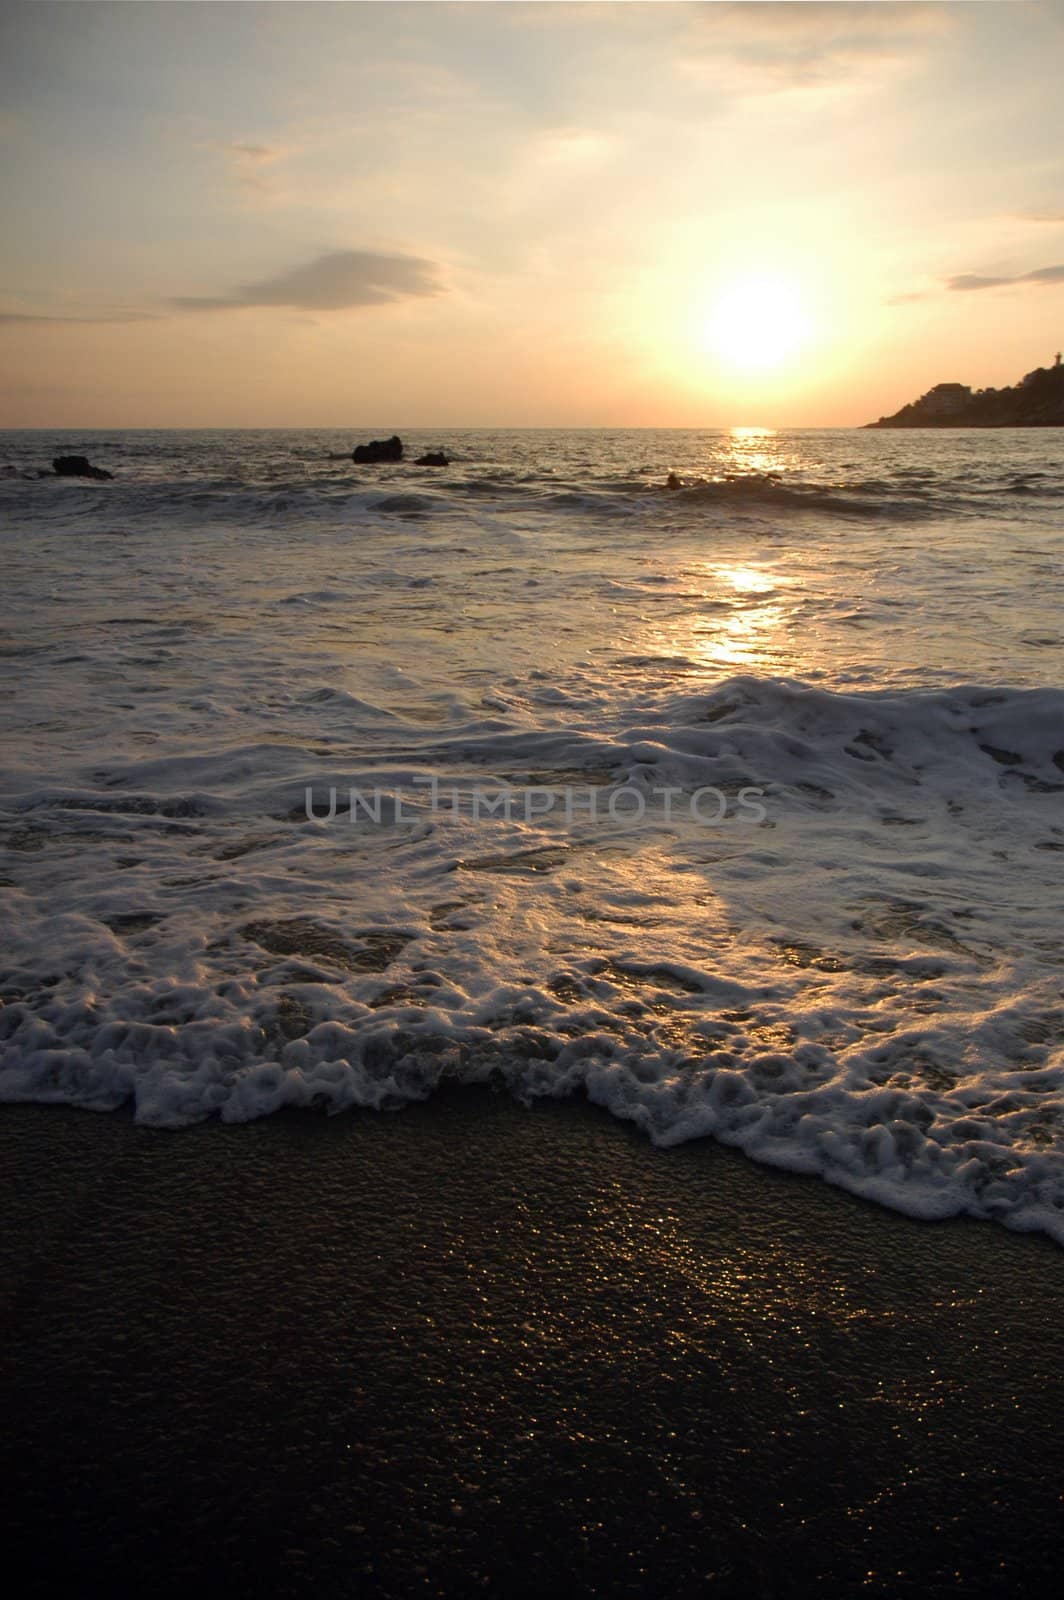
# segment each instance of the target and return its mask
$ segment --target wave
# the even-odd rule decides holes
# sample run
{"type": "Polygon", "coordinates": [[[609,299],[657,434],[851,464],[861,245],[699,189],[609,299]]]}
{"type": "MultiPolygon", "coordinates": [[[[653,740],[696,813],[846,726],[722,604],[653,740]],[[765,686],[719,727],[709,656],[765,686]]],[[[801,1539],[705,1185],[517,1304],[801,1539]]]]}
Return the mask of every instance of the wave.
{"type": "Polygon", "coordinates": [[[914,689],[845,693],[790,681],[737,676],[705,694],[666,697],[644,729],[629,729],[626,734],[658,774],[676,770],[692,781],[729,759],[741,764],[744,775],[800,786],[815,777],[827,796],[843,798],[876,790],[900,792],[934,784],[950,792],[972,787],[1019,796],[1064,793],[1064,688],[1015,689],[974,684],[947,690],[914,689]]]}
{"type": "Polygon", "coordinates": [[[560,482],[554,470],[521,474],[485,470],[433,475],[406,463],[367,471],[339,464],[348,457],[335,454],[295,477],[284,463],[262,470],[257,478],[160,474],[154,464],[134,465],[104,487],[75,480],[14,476],[0,481],[5,510],[14,517],[36,518],[44,496],[51,512],[54,501],[72,519],[90,526],[100,516],[141,522],[145,526],[181,520],[251,527],[281,523],[333,523],[398,515],[455,515],[472,506],[530,510],[578,519],[653,515],[665,510],[693,518],[700,515],[792,517],[816,515],[869,521],[911,521],[979,518],[996,509],[1015,516],[1019,505],[1055,504],[1064,493],[1064,484],[1043,474],[1002,474],[983,482],[897,473],[889,477],[816,480],[776,473],[749,472],[713,477],[683,475],[670,487],[664,473],[560,482]]]}
{"type": "MultiPolygon", "coordinates": [[[[200,750],[95,765],[96,789],[8,782],[7,805],[20,813],[45,808],[185,814],[170,808],[187,804],[211,809],[285,811],[300,803],[307,785],[361,786],[456,774],[466,783],[499,775],[609,773],[618,785],[634,785],[651,794],[656,785],[675,783],[685,792],[706,785],[760,785],[822,810],[945,796],[960,816],[964,805],[1038,802],[1064,793],[1064,687],[1008,688],[995,685],[964,685],[953,688],[844,692],[786,679],[738,676],[695,694],[670,691],[643,702],[636,719],[597,729],[564,718],[558,725],[516,724],[511,716],[464,717],[456,704],[449,725],[413,721],[334,685],[303,689],[297,701],[318,727],[253,743],[212,743],[200,750]],[[331,718],[346,731],[339,754],[332,755],[325,735],[331,718]],[[351,735],[364,740],[364,761],[349,765],[351,735]]],[[[348,599],[346,591],[321,590],[286,596],[280,604],[318,606],[348,599]]],[[[544,701],[549,708],[567,705],[554,689],[544,701]]],[[[693,663],[669,657],[672,672],[693,663]]]]}
{"type": "MultiPolygon", "coordinates": [[[[4,479],[11,603],[0,649],[13,678],[4,713],[16,735],[0,792],[1,898],[19,943],[0,963],[0,1096],[107,1109],[129,1101],[142,1123],[175,1127],[214,1115],[237,1121],[287,1105],[397,1109],[448,1081],[495,1082],[519,1098],[584,1093],[665,1144],[711,1135],[923,1216],[963,1211],[1064,1237],[1064,816],[1064,690],[1054,679],[1061,473],[1044,440],[909,438],[882,432],[730,441],[703,435],[469,435],[446,473],[327,460],[344,435],[115,436],[124,454],[86,438],[83,452],[119,474],[106,486],[4,479]]],[[[31,464],[45,444],[9,437],[0,458],[31,464]]]]}
{"type": "Polygon", "coordinates": [[[924,493],[886,481],[857,479],[847,482],[786,481],[779,474],[750,473],[711,479],[681,479],[678,486],[651,484],[652,490],[664,489],[681,507],[765,511],[776,514],[819,513],[852,518],[914,520],[983,516],[988,508],[972,499],[976,494],[995,495],[1002,499],[1017,491],[1013,485],[1000,484],[981,492],[958,484],[937,484],[924,493]]]}
{"type": "MultiPolygon", "coordinates": [[[[176,1129],[212,1116],[239,1123],[292,1107],[336,1113],[352,1109],[399,1110],[451,1082],[500,1086],[523,1102],[583,1094],[665,1147],[711,1135],[773,1166],[812,1174],[917,1218],[966,1214],[1048,1234],[1064,1245],[1064,1163],[1058,1146],[1064,1062],[1059,1046],[1062,1010],[1030,997],[989,1010],[974,1028],[968,1056],[939,1029],[915,1027],[858,1040],[847,1053],[832,1039],[801,1037],[810,1013],[780,1003],[779,992],[690,964],[582,957],[550,972],[542,982],[498,983],[478,1008],[456,1009],[452,986],[405,957],[419,930],[391,925],[357,930],[301,914],[246,922],[234,933],[255,968],[254,982],[227,963],[213,986],[187,979],[129,982],[109,1004],[52,976],[6,973],[0,1035],[6,1057],[0,1095],[7,1102],[59,1103],[105,1112],[132,1101],[139,1122],[176,1129]]],[[[942,963],[922,957],[878,958],[876,986],[931,991],[942,963]]],[[[109,919],[111,945],[150,942],[160,915],[125,912],[109,919]]]]}
{"type": "Polygon", "coordinates": [[[810,1173],[919,1217],[965,1213],[1064,1238],[1064,1033],[1060,799],[1064,784],[1064,690],[987,687],[846,693],[788,680],[738,676],[702,694],[665,693],[613,728],[515,726],[506,717],[418,730],[344,695],[311,694],[306,707],[358,716],[379,741],[356,771],[345,752],[267,742],[97,767],[95,786],[11,785],[0,820],[11,866],[11,915],[22,931],[20,955],[0,972],[0,1098],[110,1109],[131,1101],[140,1122],[174,1128],[214,1115],[237,1122],[284,1107],[398,1109],[449,1082],[498,1084],[522,1100],[583,1093],[665,1146],[711,1134],[768,1163],[810,1173]],[[306,816],[305,783],[384,784],[391,795],[433,776],[464,798],[477,780],[580,791],[576,821],[557,807],[478,823],[463,804],[388,806],[373,826],[306,816]],[[688,801],[712,788],[729,798],[749,785],[761,796],[761,815],[710,826],[688,801]],[[628,795],[615,827],[590,819],[588,803],[628,795]]]}

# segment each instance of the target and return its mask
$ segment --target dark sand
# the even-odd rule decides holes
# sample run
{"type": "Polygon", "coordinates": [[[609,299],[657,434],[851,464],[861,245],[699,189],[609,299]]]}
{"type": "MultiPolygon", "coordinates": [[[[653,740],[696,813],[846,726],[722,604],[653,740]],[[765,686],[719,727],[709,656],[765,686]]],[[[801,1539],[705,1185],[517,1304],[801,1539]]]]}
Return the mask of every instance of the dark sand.
{"type": "Polygon", "coordinates": [[[5,1569],[29,1561],[17,1593],[465,1596],[915,1595],[1029,1593],[1058,1579],[1062,1539],[1063,1253],[1048,1242],[977,1223],[914,1224],[809,1180],[771,1173],[709,1143],[664,1153],[588,1106],[545,1104],[527,1112],[490,1093],[455,1092],[396,1116],[276,1116],[246,1127],[206,1126],[171,1135],[139,1129],[126,1118],[29,1107],[2,1112],[0,1142],[7,1178],[3,1255],[6,1487],[2,1498],[5,1569]]]}

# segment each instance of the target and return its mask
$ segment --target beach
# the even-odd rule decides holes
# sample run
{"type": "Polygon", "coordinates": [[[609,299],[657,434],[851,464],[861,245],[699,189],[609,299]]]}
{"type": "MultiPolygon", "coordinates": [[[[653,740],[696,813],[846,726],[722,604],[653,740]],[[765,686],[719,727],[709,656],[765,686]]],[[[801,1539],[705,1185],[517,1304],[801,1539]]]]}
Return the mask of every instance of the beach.
{"type": "Polygon", "coordinates": [[[3,245],[0,249],[0,1159],[7,1182],[0,1240],[0,1545],[17,1599],[244,1600],[1033,1600],[1059,1586],[1064,1550],[1064,208],[1046,130],[1058,125],[1064,4],[262,3],[85,1],[0,12],[3,245]]]}
{"type": "Polygon", "coordinates": [[[6,1548],[27,1558],[31,1593],[425,1596],[976,1595],[1027,1594],[1055,1578],[1060,1551],[1064,1066],[1061,918],[1060,464],[1045,438],[820,431],[489,432],[408,437],[407,457],[447,444],[447,468],[353,462],[349,434],[225,431],[70,435],[60,443],[114,478],[19,477],[58,445],[33,433],[3,436],[6,582],[0,892],[13,939],[0,971],[0,1142],[10,1193],[4,1227],[6,1548]]]}
{"type": "Polygon", "coordinates": [[[1027,1594],[1052,1581],[1060,1555],[1060,1412],[1064,1382],[1060,1250],[1045,1239],[975,1222],[914,1223],[810,1179],[771,1172],[708,1140],[665,1151],[587,1104],[543,1102],[527,1109],[483,1090],[451,1090],[393,1116],[280,1114],[240,1128],[214,1123],[171,1133],[65,1108],[5,1107],[0,1132],[8,1189],[3,1246],[6,1483],[3,1544],[24,1592],[187,1593],[199,1586],[272,1595],[654,1594],[1027,1594]]]}

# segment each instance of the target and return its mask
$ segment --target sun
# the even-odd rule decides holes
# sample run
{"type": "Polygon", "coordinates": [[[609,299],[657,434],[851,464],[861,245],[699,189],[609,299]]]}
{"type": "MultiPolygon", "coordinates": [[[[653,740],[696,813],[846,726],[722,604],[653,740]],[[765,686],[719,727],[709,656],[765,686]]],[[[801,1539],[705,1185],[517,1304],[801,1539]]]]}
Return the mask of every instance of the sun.
{"type": "Polygon", "coordinates": [[[773,371],[795,354],[808,338],[810,329],[809,320],[800,292],[792,282],[769,277],[750,277],[739,282],[724,292],[710,310],[705,329],[705,342],[710,351],[737,371],[753,373],[773,371]]]}

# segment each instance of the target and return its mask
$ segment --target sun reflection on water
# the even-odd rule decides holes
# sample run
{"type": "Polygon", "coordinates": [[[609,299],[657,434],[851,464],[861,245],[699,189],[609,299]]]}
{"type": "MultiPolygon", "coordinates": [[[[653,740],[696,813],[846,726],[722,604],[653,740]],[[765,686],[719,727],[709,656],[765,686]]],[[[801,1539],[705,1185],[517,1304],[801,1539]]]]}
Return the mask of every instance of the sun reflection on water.
{"type": "Polygon", "coordinates": [[[687,668],[720,677],[747,672],[775,676],[819,675],[825,641],[821,589],[824,573],[804,557],[801,540],[785,538],[792,511],[803,504],[801,489],[814,486],[824,465],[805,439],[760,426],[737,426],[704,439],[699,456],[686,462],[681,486],[697,491],[689,501],[679,501],[678,509],[689,514],[693,543],[660,581],[669,583],[672,614],[640,617],[640,647],[675,660],[686,658],[687,668]],[[719,556],[705,560],[700,555],[711,539],[718,542],[719,556]],[[749,538],[738,539],[749,527],[758,543],[749,538]],[[730,547],[739,559],[727,560],[725,548],[730,547]]]}
{"type": "Polygon", "coordinates": [[[784,448],[775,429],[756,427],[733,427],[722,444],[723,448],[721,464],[725,474],[779,476],[796,467],[801,458],[793,448],[784,448]]]}
{"type": "Polygon", "coordinates": [[[782,590],[788,581],[772,570],[748,565],[704,563],[705,598],[713,607],[712,614],[692,617],[692,653],[709,664],[723,664],[733,668],[760,666],[765,667],[782,655],[780,636],[785,616],[782,590]]]}
{"type": "Polygon", "coordinates": [[[783,575],[770,565],[738,564],[708,560],[684,567],[685,605],[682,613],[661,621],[655,630],[654,648],[664,654],[683,656],[705,668],[728,673],[746,670],[774,672],[786,670],[794,644],[785,635],[795,579],[783,575]]]}

